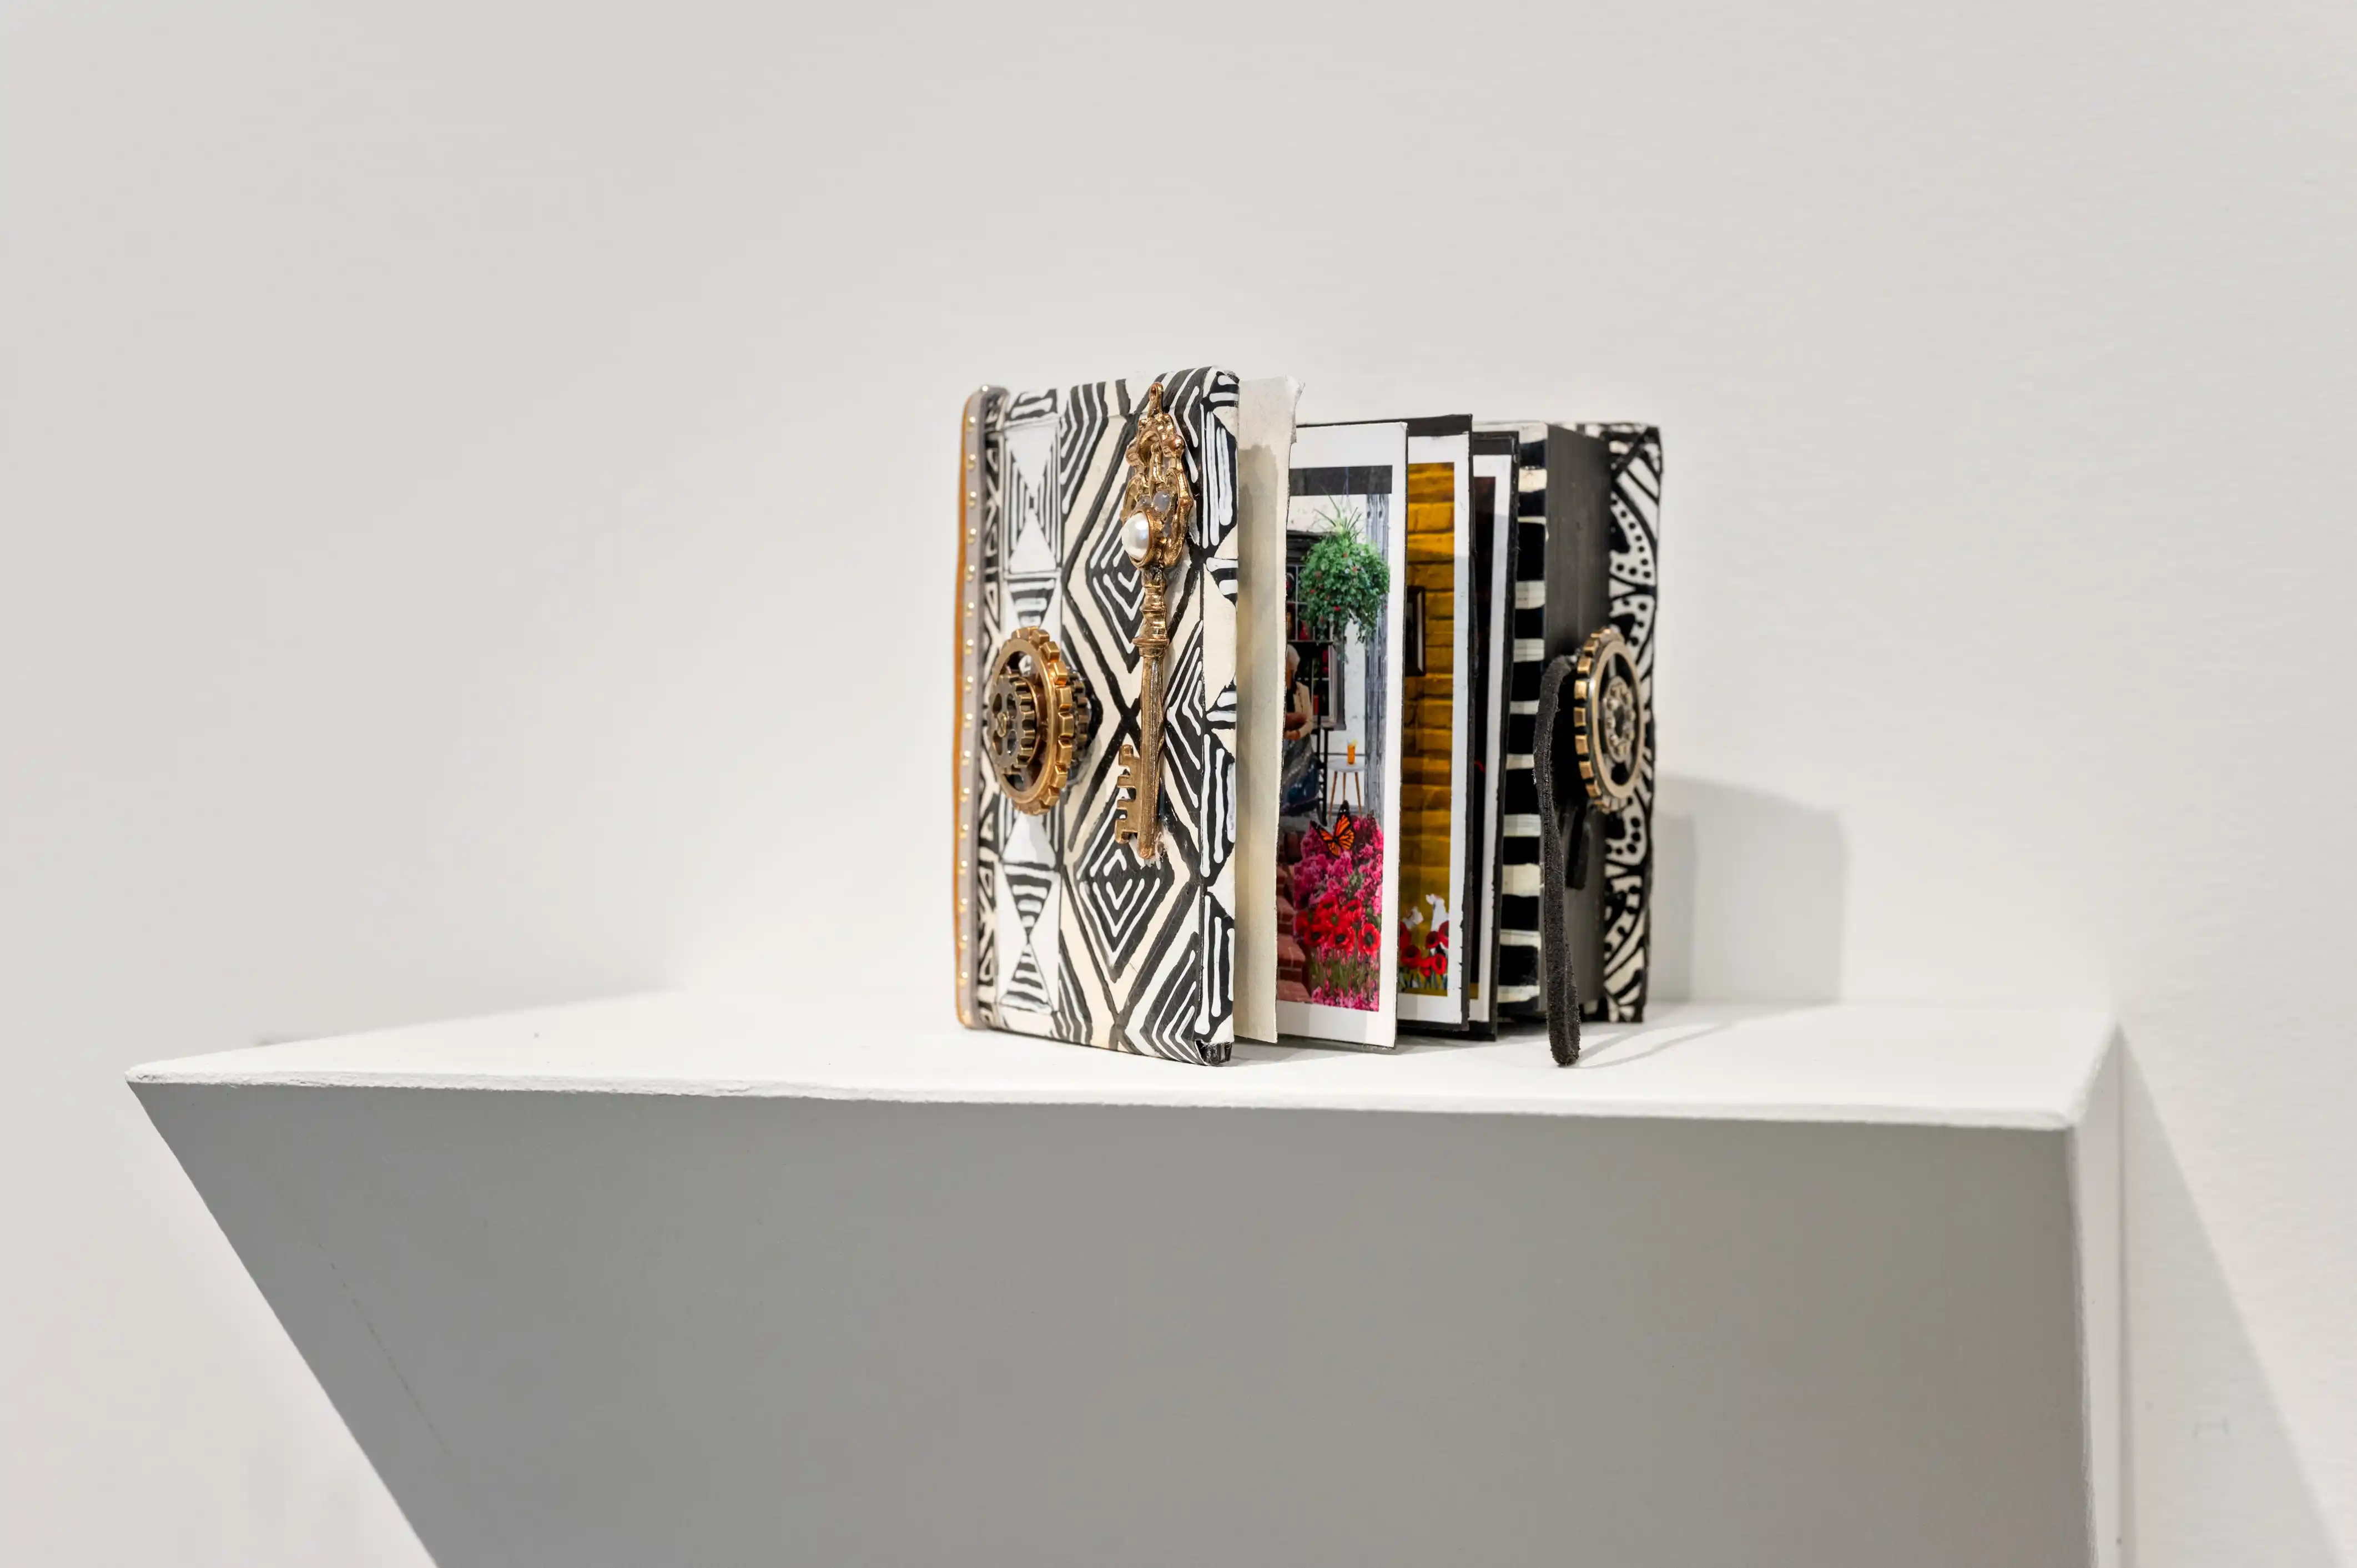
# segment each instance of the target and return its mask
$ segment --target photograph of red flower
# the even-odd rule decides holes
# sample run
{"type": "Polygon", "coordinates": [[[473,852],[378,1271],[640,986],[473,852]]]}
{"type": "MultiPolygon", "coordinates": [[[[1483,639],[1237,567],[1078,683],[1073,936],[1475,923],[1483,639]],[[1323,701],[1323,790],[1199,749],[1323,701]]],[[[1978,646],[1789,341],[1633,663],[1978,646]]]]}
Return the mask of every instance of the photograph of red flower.
{"type": "Polygon", "coordinates": [[[1413,914],[1403,919],[1400,926],[1398,966],[1404,987],[1412,981],[1426,988],[1447,978],[1450,924],[1437,897],[1431,898],[1436,918],[1429,931],[1420,935],[1416,918],[1413,914]]]}
{"type": "Polygon", "coordinates": [[[1375,1010],[1380,1000],[1383,916],[1383,832],[1372,820],[1344,816],[1331,832],[1312,827],[1298,835],[1299,857],[1281,871],[1281,893],[1288,893],[1294,912],[1293,935],[1301,953],[1298,984],[1310,1003],[1364,1011],[1375,1010]]]}

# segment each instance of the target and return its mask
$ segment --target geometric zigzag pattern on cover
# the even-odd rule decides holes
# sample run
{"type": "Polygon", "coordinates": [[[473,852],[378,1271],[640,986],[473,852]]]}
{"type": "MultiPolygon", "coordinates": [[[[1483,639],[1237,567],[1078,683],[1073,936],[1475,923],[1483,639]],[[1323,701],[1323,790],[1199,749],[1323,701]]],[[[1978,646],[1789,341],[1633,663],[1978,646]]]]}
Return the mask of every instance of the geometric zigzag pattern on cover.
{"type": "Polygon", "coordinates": [[[1094,724],[1058,803],[1040,817],[1018,813],[998,789],[983,786],[975,853],[977,1010],[989,1026],[1087,1045],[1197,1062],[1224,1062],[1233,1042],[1237,542],[1235,505],[1236,377],[1197,369],[1164,376],[1164,403],[1184,435],[1188,478],[1197,498],[1184,561],[1169,572],[1158,858],[1146,862],[1116,839],[1120,747],[1141,740],[1143,581],[1122,547],[1119,506],[1128,476],[1125,456],[1151,381],[1117,381],[995,399],[985,422],[979,646],[993,650],[1017,627],[1039,626],[1053,638],[1089,693],[1094,724]]]}
{"type": "Polygon", "coordinates": [[[1603,920],[1604,972],[1600,996],[1584,1000],[1583,1015],[1608,1022],[1641,1022],[1648,995],[1652,846],[1651,830],[1655,788],[1655,741],[1652,696],[1663,458],[1659,429],[1644,424],[1602,424],[1569,427],[1606,443],[1612,478],[1609,613],[1612,623],[1632,648],[1647,722],[1634,801],[1610,822],[1606,840],[1603,920]]]}

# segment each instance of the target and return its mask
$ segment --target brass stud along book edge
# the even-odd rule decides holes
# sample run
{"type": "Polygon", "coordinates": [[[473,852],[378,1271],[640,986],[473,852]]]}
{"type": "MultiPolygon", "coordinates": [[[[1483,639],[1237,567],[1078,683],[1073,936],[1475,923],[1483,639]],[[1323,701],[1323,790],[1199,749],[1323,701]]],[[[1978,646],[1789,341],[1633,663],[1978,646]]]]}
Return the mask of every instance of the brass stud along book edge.
{"type": "Polygon", "coordinates": [[[1661,436],[1647,424],[1489,423],[1466,416],[1298,424],[1297,382],[1197,369],[1028,392],[980,389],[962,413],[956,587],[953,901],[957,1013],[964,1024],[1191,1062],[1222,1063],[1239,1037],[1392,1049],[1402,1030],[1487,1038],[1507,1021],[1545,1019],[1555,1060],[1577,1060],[1580,1020],[1641,1021],[1647,996],[1654,739],[1651,707],[1662,475],[1661,436]]]}

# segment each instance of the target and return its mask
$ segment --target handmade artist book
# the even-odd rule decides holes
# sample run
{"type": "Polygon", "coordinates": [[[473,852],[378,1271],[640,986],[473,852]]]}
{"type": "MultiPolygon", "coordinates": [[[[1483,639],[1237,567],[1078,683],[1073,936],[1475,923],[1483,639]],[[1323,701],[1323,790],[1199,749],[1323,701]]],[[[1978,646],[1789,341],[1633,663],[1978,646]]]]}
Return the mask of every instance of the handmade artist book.
{"type": "Polygon", "coordinates": [[[1286,1037],[1383,1050],[1406,1031],[1485,1036],[1514,1018],[1548,1017],[1559,1060],[1576,1053],[1578,1018],[1639,1019],[1644,1007],[1652,757],[1650,707],[1661,444],[1650,426],[1478,424],[1469,416],[1296,424],[1297,384],[1201,369],[1022,393],[987,387],[967,400],[962,434],[956,631],[954,908],[958,1014],[967,1024],[1200,1063],[1225,1061],[1235,1040],[1286,1037]]]}

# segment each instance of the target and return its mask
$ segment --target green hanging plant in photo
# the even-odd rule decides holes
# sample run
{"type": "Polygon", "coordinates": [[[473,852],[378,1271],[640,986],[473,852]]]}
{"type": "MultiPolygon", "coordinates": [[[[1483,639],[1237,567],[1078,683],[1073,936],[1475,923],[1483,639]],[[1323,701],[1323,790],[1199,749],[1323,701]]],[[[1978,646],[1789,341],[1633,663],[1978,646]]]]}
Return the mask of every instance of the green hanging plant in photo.
{"type": "Polygon", "coordinates": [[[1299,569],[1295,586],[1296,609],[1305,622],[1338,638],[1347,627],[1356,626],[1364,637],[1372,639],[1391,589],[1389,563],[1360,532],[1358,513],[1339,510],[1319,521],[1328,522],[1332,530],[1310,547],[1299,569]]]}

